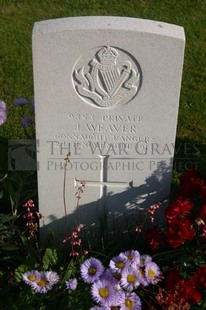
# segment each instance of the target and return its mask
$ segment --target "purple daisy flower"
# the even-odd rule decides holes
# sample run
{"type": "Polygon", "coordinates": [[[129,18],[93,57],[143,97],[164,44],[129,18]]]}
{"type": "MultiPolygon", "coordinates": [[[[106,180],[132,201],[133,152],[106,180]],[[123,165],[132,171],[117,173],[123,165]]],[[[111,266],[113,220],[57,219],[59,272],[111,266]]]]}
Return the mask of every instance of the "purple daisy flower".
{"type": "Polygon", "coordinates": [[[95,302],[99,303],[105,307],[111,306],[114,302],[116,302],[118,297],[118,293],[115,289],[113,285],[108,281],[104,280],[99,280],[92,284],[91,291],[92,297],[95,302]]]}
{"type": "Polygon", "coordinates": [[[146,254],[142,255],[140,255],[140,265],[145,266],[147,263],[152,262],[152,257],[146,254]]]}
{"type": "Polygon", "coordinates": [[[139,297],[136,293],[132,292],[130,293],[126,293],[125,296],[123,303],[121,305],[121,310],[141,310],[142,308],[141,301],[139,297]]]}
{"type": "Polygon", "coordinates": [[[137,271],[138,272],[138,276],[140,284],[144,286],[147,286],[149,284],[146,277],[145,272],[145,265],[139,264],[135,262],[132,265],[131,263],[131,267],[137,271]]]}
{"type": "Polygon", "coordinates": [[[141,285],[145,287],[146,286],[149,284],[146,277],[145,273],[145,269],[142,265],[142,267],[138,267],[137,272],[138,270],[139,277],[139,281],[141,285]]]}
{"type": "Polygon", "coordinates": [[[113,309],[121,309],[120,307],[122,303],[123,305],[125,298],[125,292],[122,290],[120,290],[115,293],[115,297],[113,303],[107,308],[106,306],[106,309],[112,310],[113,309]]]}
{"type": "Polygon", "coordinates": [[[18,105],[19,106],[23,106],[27,104],[28,102],[29,101],[25,98],[15,98],[14,100],[14,104],[18,105]]]}
{"type": "Polygon", "coordinates": [[[112,258],[112,260],[110,260],[109,264],[110,270],[111,268],[112,273],[117,273],[115,272],[121,273],[124,268],[125,268],[127,260],[127,257],[122,253],[121,253],[117,256],[112,258]]]}
{"type": "Polygon", "coordinates": [[[157,264],[153,262],[149,262],[145,267],[145,275],[148,282],[149,283],[155,284],[156,283],[160,280],[159,278],[160,274],[160,270],[157,264]]]}
{"type": "Polygon", "coordinates": [[[124,288],[130,291],[134,290],[136,288],[140,285],[139,276],[139,275],[138,271],[131,267],[127,267],[129,268],[125,268],[122,272],[122,276],[120,281],[120,285],[124,288]]]}
{"type": "Polygon", "coordinates": [[[52,289],[53,285],[48,281],[46,277],[45,272],[40,272],[39,275],[39,279],[37,281],[33,282],[31,286],[32,286],[32,290],[36,293],[46,293],[50,290],[52,289]]]}
{"type": "Polygon", "coordinates": [[[83,281],[91,284],[98,280],[103,273],[104,271],[104,267],[100,260],[99,260],[95,258],[90,258],[86,260],[85,261],[82,265],[81,264],[80,271],[83,281]]]}
{"type": "Polygon", "coordinates": [[[118,276],[121,274],[117,274],[117,275],[112,273],[110,269],[107,269],[107,271],[106,269],[100,278],[100,280],[106,280],[113,284],[114,285],[118,284],[120,279],[121,279],[121,276],[118,276]]]}
{"type": "Polygon", "coordinates": [[[34,118],[32,117],[28,117],[26,116],[22,118],[21,122],[24,127],[29,127],[33,125],[34,123],[34,118]]]}
{"type": "Polygon", "coordinates": [[[77,279],[75,278],[71,279],[69,279],[69,280],[65,282],[66,288],[68,290],[74,290],[72,291],[76,290],[77,286],[77,279]]]}
{"type": "Polygon", "coordinates": [[[59,276],[56,272],[50,271],[46,271],[45,274],[45,276],[48,282],[52,285],[54,285],[58,283],[59,281],[59,276]]]}
{"type": "Polygon", "coordinates": [[[34,270],[26,272],[25,272],[22,277],[23,280],[26,284],[31,285],[40,279],[40,273],[38,271],[34,270]]]}
{"type": "Polygon", "coordinates": [[[127,251],[123,253],[127,258],[130,263],[133,264],[133,263],[140,264],[140,253],[138,251],[134,250],[129,250],[131,251],[127,251]]]}
{"type": "Polygon", "coordinates": [[[0,100],[0,111],[6,111],[6,103],[5,102],[0,100]]]}
{"type": "Polygon", "coordinates": [[[0,102],[0,125],[4,124],[6,120],[7,116],[6,111],[7,108],[5,102],[1,101],[0,102]]]}

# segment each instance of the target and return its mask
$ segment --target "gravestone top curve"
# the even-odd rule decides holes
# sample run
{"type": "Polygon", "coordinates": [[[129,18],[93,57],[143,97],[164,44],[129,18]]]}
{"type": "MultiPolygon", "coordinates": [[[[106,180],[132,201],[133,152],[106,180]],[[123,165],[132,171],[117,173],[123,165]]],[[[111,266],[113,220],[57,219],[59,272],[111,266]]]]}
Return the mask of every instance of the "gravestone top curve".
{"type": "Polygon", "coordinates": [[[83,29],[87,30],[100,29],[118,29],[123,30],[143,32],[147,33],[173,37],[179,39],[185,39],[184,29],[183,27],[163,22],[149,20],[145,19],[141,19],[126,17],[104,16],[83,16],[79,17],[73,17],[61,18],[53,20],[47,20],[34,23],[33,35],[37,35],[45,33],[59,32],[67,30],[76,30],[83,29]]]}

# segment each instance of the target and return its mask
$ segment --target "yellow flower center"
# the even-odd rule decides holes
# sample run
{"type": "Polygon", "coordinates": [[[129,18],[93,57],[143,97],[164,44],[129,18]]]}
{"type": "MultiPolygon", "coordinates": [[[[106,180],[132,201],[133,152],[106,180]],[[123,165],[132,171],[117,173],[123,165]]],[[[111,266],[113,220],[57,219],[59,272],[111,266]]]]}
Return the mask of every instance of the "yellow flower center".
{"type": "Polygon", "coordinates": [[[44,278],[42,278],[38,281],[37,285],[40,287],[42,287],[46,286],[47,282],[48,281],[44,278]]]}
{"type": "Polygon", "coordinates": [[[148,275],[150,278],[154,278],[155,276],[155,272],[151,269],[148,270],[148,275]]]}
{"type": "Polygon", "coordinates": [[[145,260],[144,259],[140,259],[140,262],[143,266],[145,264],[145,260]]]}
{"type": "Polygon", "coordinates": [[[130,254],[130,255],[127,256],[129,260],[132,260],[134,256],[130,254]]]}
{"type": "Polygon", "coordinates": [[[94,275],[96,274],[96,268],[94,267],[90,267],[88,271],[89,275],[93,276],[94,275]]]}
{"type": "Polygon", "coordinates": [[[130,283],[135,283],[136,279],[136,277],[132,274],[131,274],[127,276],[127,282],[130,283]]]}
{"type": "Polygon", "coordinates": [[[120,261],[121,262],[116,262],[115,266],[120,269],[121,269],[125,266],[124,262],[120,261]]]}
{"type": "Polygon", "coordinates": [[[134,302],[132,300],[128,299],[125,300],[125,305],[128,309],[132,309],[134,306],[134,302]]]}
{"type": "Polygon", "coordinates": [[[29,274],[28,279],[33,282],[36,281],[36,276],[34,275],[30,275],[29,274]]]}
{"type": "Polygon", "coordinates": [[[109,294],[109,292],[107,288],[100,288],[99,291],[99,295],[103,298],[107,298],[107,297],[109,294]]]}

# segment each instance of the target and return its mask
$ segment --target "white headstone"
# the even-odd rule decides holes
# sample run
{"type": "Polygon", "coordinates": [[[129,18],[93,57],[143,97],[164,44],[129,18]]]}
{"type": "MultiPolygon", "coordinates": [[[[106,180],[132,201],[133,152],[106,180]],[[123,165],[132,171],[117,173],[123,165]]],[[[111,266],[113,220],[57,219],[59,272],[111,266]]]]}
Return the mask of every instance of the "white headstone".
{"type": "Polygon", "coordinates": [[[41,224],[43,235],[52,227],[58,235],[64,235],[64,204],[63,200],[64,160],[67,153],[71,151],[71,161],[67,165],[65,189],[69,229],[74,227],[80,222],[88,227],[98,226],[100,221],[104,220],[105,211],[109,216],[111,221],[117,221],[127,215],[138,215],[137,210],[143,209],[169,195],[180,90],[185,41],[183,27],[154,21],[119,17],[75,17],[37,22],[33,30],[33,54],[36,120],[36,136],[39,141],[38,164],[39,164],[38,179],[39,206],[44,218],[41,224]],[[77,198],[75,194],[79,185],[85,179],[87,187],[81,195],[79,210],[77,210],[77,198]]]}

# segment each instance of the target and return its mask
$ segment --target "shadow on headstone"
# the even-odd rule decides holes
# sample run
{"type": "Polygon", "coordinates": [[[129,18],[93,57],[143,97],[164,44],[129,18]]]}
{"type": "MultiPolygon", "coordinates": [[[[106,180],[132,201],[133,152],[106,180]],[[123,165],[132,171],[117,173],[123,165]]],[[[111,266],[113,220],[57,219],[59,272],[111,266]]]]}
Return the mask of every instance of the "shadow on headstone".
{"type": "MultiPolygon", "coordinates": [[[[84,204],[84,195],[87,195],[88,188],[86,188],[80,200],[80,204],[76,210],[66,218],[56,219],[54,215],[49,216],[53,223],[41,227],[40,230],[41,239],[45,241],[48,233],[51,229],[54,231],[56,240],[60,241],[64,239],[65,235],[65,231],[70,232],[79,224],[85,223],[82,233],[83,241],[85,246],[93,249],[98,248],[100,244],[103,248],[113,240],[126,241],[128,246],[135,242],[135,228],[143,222],[147,211],[150,206],[159,202],[162,201],[161,206],[155,216],[159,226],[164,226],[165,224],[164,210],[168,203],[168,197],[165,197],[165,193],[169,193],[170,184],[168,176],[171,174],[172,164],[166,165],[164,161],[162,161],[152,175],[145,180],[145,183],[137,187],[132,186],[120,193],[113,194],[112,190],[107,193],[106,205],[102,203],[101,199],[92,202],[88,204],[84,204]],[[131,234],[131,239],[128,241],[128,233],[131,234]],[[68,228],[64,228],[66,224],[68,228]]],[[[145,223],[145,228],[149,227],[152,223],[145,223]]]]}

